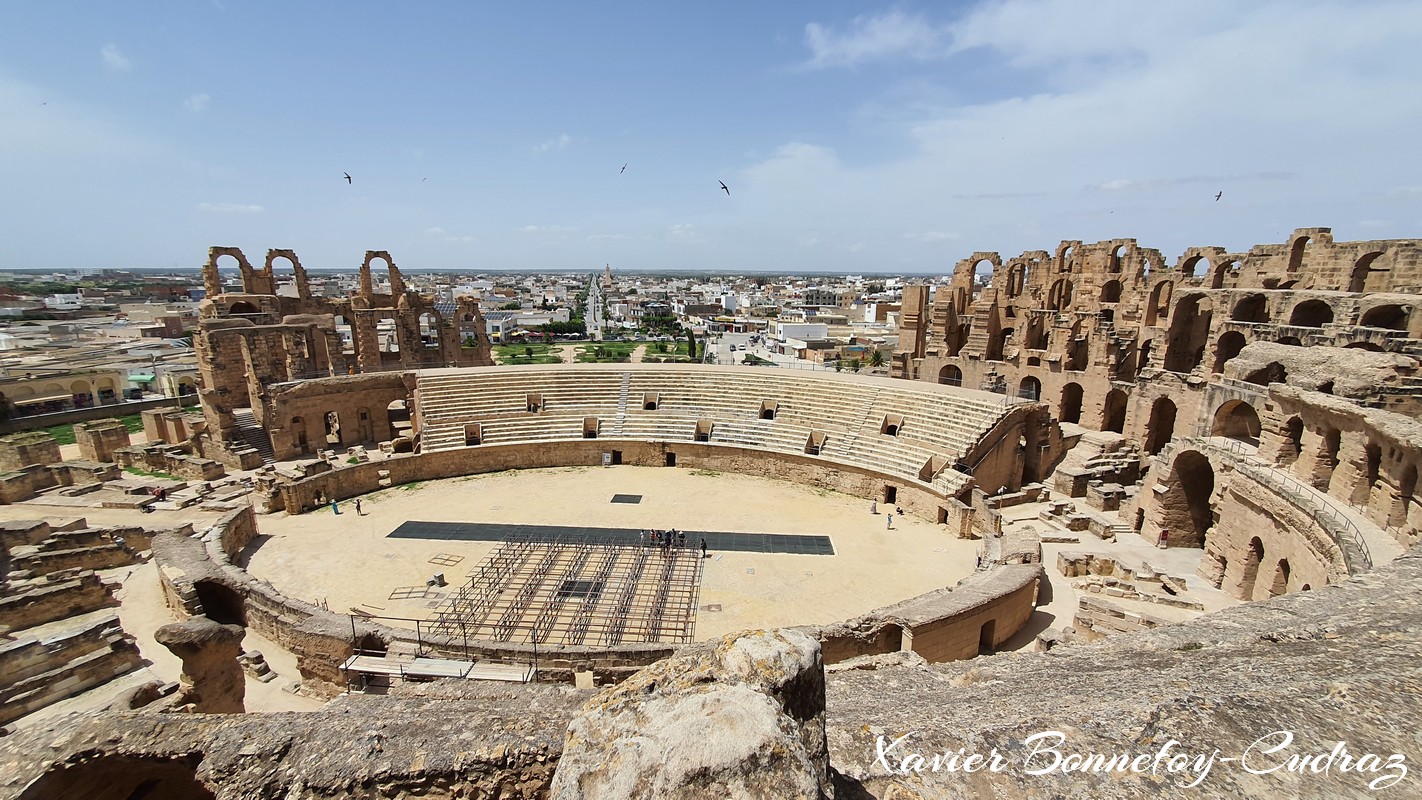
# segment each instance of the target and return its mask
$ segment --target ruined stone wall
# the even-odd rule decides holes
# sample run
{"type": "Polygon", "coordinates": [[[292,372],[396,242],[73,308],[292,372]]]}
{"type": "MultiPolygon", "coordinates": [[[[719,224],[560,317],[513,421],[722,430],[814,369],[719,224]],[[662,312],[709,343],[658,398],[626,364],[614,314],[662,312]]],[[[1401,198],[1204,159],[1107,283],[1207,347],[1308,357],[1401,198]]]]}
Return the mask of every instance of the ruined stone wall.
{"type": "Polygon", "coordinates": [[[116,449],[130,446],[130,436],[125,424],[116,419],[105,419],[96,421],[77,423],[72,427],[81,459],[99,462],[113,461],[113,453],[116,449]]]}
{"type": "Polygon", "coordinates": [[[58,443],[51,434],[39,431],[33,431],[0,437],[0,471],[18,470],[32,465],[46,465],[61,461],[58,443]]]}
{"type": "MultiPolygon", "coordinates": [[[[1033,250],[1009,260],[985,251],[958,262],[951,283],[937,288],[930,303],[926,287],[906,287],[899,345],[891,365],[895,377],[1014,393],[1048,402],[1059,420],[1140,437],[1154,453],[1174,436],[1208,426],[1210,412],[1199,400],[1204,386],[1240,351],[1254,342],[1280,343],[1298,348],[1342,347],[1398,353],[1407,376],[1422,352],[1422,314],[1415,310],[1417,294],[1422,293],[1422,240],[1334,243],[1327,228],[1297,230],[1286,244],[1257,246],[1246,253],[1231,253],[1216,247],[1191,247],[1170,267],[1158,252],[1124,239],[1087,244],[1066,240],[1052,254],[1033,250]],[[978,289],[974,277],[990,268],[991,283],[978,289]]],[[[1420,391],[1415,380],[1403,376],[1373,393],[1407,411],[1420,391]]]]}
{"type": "Polygon", "coordinates": [[[406,373],[388,372],[304,382],[293,382],[269,387],[267,399],[267,427],[277,459],[284,460],[312,454],[328,446],[327,431],[328,415],[335,415],[336,444],[347,445],[388,441],[394,436],[388,408],[394,401],[409,401],[409,392],[404,379],[406,373]]]}

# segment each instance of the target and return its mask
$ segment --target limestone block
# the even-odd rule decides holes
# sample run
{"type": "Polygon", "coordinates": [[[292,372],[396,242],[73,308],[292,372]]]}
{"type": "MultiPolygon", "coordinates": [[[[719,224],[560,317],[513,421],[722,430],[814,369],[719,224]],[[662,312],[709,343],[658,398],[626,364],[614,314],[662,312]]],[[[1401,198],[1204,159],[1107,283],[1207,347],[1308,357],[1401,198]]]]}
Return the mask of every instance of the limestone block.
{"type": "Polygon", "coordinates": [[[647,668],[595,697],[572,722],[550,794],[554,799],[651,797],[664,798],[825,798],[831,795],[824,716],[824,671],[818,642],[800,631],[782,630],[735,633],[712,643],[692,647],[647,668]]]}

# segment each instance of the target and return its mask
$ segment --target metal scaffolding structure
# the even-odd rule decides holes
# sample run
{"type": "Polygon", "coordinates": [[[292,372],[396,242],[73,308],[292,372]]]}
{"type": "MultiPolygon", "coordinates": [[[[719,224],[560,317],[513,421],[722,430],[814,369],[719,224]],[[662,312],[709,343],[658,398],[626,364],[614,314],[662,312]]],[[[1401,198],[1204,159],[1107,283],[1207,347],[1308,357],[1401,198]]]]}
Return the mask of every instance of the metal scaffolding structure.
{"type": "Polygon", "coordinates": [[[683,546],[629,545],[624,541],[527,537],[501,543],[472,573],[467,584],[443,603],[429,621],[429,630],[442,636],[496,641],[610,646],[626,642],[688,643],[693,640],[703,566],[701,549],[683,546]]]}

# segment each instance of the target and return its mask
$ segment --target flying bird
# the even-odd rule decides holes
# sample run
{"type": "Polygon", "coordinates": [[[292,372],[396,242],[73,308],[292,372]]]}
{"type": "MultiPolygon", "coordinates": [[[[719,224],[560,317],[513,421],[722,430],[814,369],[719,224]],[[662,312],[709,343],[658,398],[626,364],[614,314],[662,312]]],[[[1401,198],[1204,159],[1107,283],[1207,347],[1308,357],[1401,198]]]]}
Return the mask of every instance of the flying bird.
{"type": "Polygon", "coordinates": [[[730,196],[730,192],[728,187],[723,181],[719,181],[720,187],[725,191],[728,196],[730,196]]]}
{"type": "Polygon", "coordinates": [[[1216,202],[1218,202],[1222,196],[1222,191],[1221,191],[1219,192],[1218,192],[1215,198],[1216,202]]]}
{"type": "Polygon", "coordinates": [[[343,173],[345,181],[346,179],[349,185],[353,183],[352,178],[348,173],[343,173]]]}
{"type": "Polygon", "coordinates": [[[619,174],[624,173],[627,167],[627,162],[623,164],[619,174]]]}

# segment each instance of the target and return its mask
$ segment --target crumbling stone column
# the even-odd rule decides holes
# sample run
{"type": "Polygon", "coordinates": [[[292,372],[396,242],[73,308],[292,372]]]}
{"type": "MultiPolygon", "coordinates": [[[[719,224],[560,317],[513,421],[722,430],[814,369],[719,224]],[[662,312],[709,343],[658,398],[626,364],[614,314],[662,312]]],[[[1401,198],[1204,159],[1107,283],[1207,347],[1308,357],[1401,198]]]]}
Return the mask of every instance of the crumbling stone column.
{"type": "Polygon", "coordinates": [[[1337,465],[1332,472],[1327,488],[1328,494],[1343,501],[1357,505],[1365,505],[1369,487],[1366,480],[1366,464],[1365,437],[1362,433],[1346,432],[1341,434],[1341,439],[1337,465]]]}
{"type": "Polygon", "coordinates": [[[204,616],[195,616],[183,622],[165,625],[155,632],[155,639],[182,659],[182,695],[186,703],[192,703],[195,711],[202,713],[244,713],[245,677],[238,659],[245,630],[242,626],[217,623],[204,616]]]}

